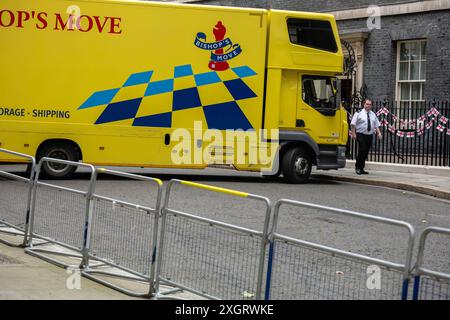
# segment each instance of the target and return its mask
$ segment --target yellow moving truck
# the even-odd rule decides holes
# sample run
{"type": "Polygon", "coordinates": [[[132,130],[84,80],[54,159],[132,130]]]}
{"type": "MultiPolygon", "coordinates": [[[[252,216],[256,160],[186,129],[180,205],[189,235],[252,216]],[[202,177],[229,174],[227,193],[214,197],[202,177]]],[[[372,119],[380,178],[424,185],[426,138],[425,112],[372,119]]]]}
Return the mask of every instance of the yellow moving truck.
{"type": "MultiPolygon", "coordinates": [[[[36,156],[38,160],[45,156],[100,165],[185,168],[203,168],[212,163],[228,162],[239,170],[258,171],[271,168],[273,176],[282,173],[289,182],[300,183],[308,180],[313,164],[319,169],[337,169],[345,166],[345,148],[348,132],[346,113],[340,106],[337,76],[342,72],[343,56],[335,21],[332,15],[300,12],[191,5],[137,1],[71,0],[1,0],[0,9],[0,147],[36,156]],[[232,142],[212,136],[230,132],[244,133],[232,142]],[[272,161],[268,162],[252,156],[254,150],[267,152],[272,161]],[[256,142],[247,136],[256,132],[256,142]],[[187,132],[189,141],[180,141],[187,132]],[[241,141],[245,147],[236,147],[241,141]]],[[[75,168],[51,163],[43,166],[44,173],[51,178],[69,178],[75,168]]],[[[18,162],[17,158],[0,153],[0,162],[18,162]]]]}

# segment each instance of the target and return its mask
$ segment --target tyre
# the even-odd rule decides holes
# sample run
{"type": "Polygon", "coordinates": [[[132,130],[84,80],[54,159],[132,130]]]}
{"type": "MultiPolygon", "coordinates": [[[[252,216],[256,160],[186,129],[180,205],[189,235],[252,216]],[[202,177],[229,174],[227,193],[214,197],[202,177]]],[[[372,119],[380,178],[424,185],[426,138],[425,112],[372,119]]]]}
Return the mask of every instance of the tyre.
{"type": "Polygon", "coordinates": [[[297,147],[289,150],[284,154],[281,165],[282,172],[284,177],[289,183],[293,183],[297,184],[304,183],[308,182],[311,172],[312,166],[312,157],[311,153],[304,149],[305,148],[297,147]]]}
{"type": "MultiPolygon", "coordinates": [[[[41,158],[45,157],[78,162],[80,158],[78,150],[72,145],[68,143],[62,142],[53,142],[45,145],[39,152],[37,156],[37,161],[39,162],[41,158]]],[[[54,179],[67,179],[71,178],[78,167],[58,163],[44,162],[41,168],[41,173],[45,178],[54,179]]]]}

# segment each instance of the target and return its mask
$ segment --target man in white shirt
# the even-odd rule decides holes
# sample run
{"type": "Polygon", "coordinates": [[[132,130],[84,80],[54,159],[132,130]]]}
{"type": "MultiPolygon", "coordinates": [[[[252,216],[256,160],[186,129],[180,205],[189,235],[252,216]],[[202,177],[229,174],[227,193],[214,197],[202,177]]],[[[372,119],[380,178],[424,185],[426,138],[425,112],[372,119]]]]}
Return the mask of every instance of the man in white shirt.
{"type": "Polygon", "coordinates": [[[351,135],[354,140],[356,139],[358,144],[358,154],[356,160],[355,168],[358,175],[365,174],[369,174],[364,169],[366,160],[371,147],[372,143],[373,134],[376,133],[379,140],[382,136],[380,129],[380,123],[375,113],[371,111],[373,103],[371,99],[365,99],[364,104],[364,108],[360,111],[354,114],[351,123],[351,135]]]}

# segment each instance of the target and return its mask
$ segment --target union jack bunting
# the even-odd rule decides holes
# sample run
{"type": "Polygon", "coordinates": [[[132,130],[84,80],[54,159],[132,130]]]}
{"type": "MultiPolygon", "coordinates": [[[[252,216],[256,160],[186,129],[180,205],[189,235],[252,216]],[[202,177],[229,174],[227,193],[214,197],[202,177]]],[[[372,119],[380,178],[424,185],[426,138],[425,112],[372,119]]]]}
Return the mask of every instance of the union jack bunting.
{"type": "Polygon", "coordinates": [[[430,109],[427,113],[428,116],[435,116],[435,117],[439,115],[440,113],[437,109],[433,107],[433,108],[430,109]]]}
{"type": "Polygon", "coordinates": [[[401,131],[397,131],[396,135],[399,137],[403,137],[402,138],[405,136],[405,132],[401,131]]]}
{"type": "Polygon", "coordinates": [[[388,129],[391,133],[395,133],[396,130],[394,126],[388,125],[388,129]]]}
{"type": "Polygon", "coordinates": [[[420,136],[424,134],[425,130],[424,126],[423,128],[422,126],[421,128],[417,130],[417,135],[420,136]]]}
{"type": "Polygon", "coordinates": [[[411,132],[407,132],[406,134],[406,138],[414,138],[415,136],[415,132],[413,131],[411,132]]]}
{"type": "Polygon", "coordinates": [[[443,116],[441,116],[439,120],[441,123],[446,124],[448,124],[446,123],[450,120],[449,119],[443,116]]]}
{"type": "Polygon", "coordinates": [[[379,116],[382,114],[387,115],[389,114],[389,110],[386,108],[384,107],[382,108],[376,112],[376,115],[379,116]]]}
{"type": "Polygon", "coordinates": [[[436,128],[438,131],[443,132],[444,132],[445,128],[442,124],[439,124],[436,128]]]}

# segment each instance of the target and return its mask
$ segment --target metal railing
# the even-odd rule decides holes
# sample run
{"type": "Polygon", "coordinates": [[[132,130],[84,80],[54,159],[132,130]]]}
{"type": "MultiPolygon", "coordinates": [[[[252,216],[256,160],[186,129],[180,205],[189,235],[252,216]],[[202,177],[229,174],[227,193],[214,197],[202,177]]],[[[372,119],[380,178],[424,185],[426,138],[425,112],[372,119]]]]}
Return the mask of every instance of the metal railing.
{"type": "Polygon", "coordinates": [[[407,299],[413,246],[414,242],[414,228],[406,222],[345,210],[339,209],[303,202],[281,199],[275,203],[274,207],[272,231],[270,235],[269,264],[267,276],[266,299],[407,299]],[[293,238],[277,232],[280,207],[284,205],[314,209],[336,215],[342,215],[403,228],[409,231],[404,263],[396,263],[323,245],[313,242],[293,238]],[[374,270],[383,271],[383,278],[389,285],[373,290],[367,287],[367,272],[374,270]]]}
{"type": "Polygon", "coordinates": [[[86,254],[84,267],[82,275],[129,295],[141,297],[150,297],[154,295],[154,282],[155,274],[158,228],[162,188],[162,181],[158,179],[110,170],[100,168],[96,170],[93,189],[91,212],[88,218],[89,230],[85,250],[86,254]],[[157,187],[156,197],[153,207],[142,206],[138,204],[123,201],[99,195],[95,190],[99,173],[145,182],[157,187]],[[105,276],[144,282],[149,286],[145,293],[130,290],[99,277],[105,276]]]}
{"type": "Polygon", "coordinates": [[[184,290],[205,298],[214,299],[261,299],[264,271],[266,247],[270,215],[270,202],[267,198],[247,193],[180,180],[171,180],[167,186],[165,200],[162,211],[162,217],[156,281],[157,298],[161,298],[175,290],[184,290]],[[202,217],[170,208],[169,203],[171,191],[174,184],[179,184],[187,187],[203,189],[208,191],[217,192],[239,197],[255,199],[264,203],[266,210],[261,232],[254,230],[202,217]],[[176,288],[165,292],[160,289],[161,284],[176,288]]]}
{"type": "Polygon", "coordinates": [[[13,246],[25,246],[27,242],[31,201],[33,182],[33,176],[35,172],[35,158],[28,155],[0,148],[0,153],[4,153],[15,156],[22,160],[26,160],[29,164],[29,177],[25,177],[0,170],[0,233],[11,235],[16,237],[20,237],[20,243],[16,243],[10,240],[0,239],[0,242],[13,246]]]}
{"type": "MultiPolygon", "coordinates": [[[[378,117],[382,124],[380,128],[383,137],[380,141],[374,137],[372,147],[367,160],[377,162],[437,166],[450,166],[450,121],[446,122],[450,117],[450,101],[434,101],[418,102],[411,106],[401,106],[400,102],[392,101],[374,101],[372,110],[376,113],[379,112],[378,117]]],[[[347,145],[347,159],[356,159],[357,153],[357,142],[350,138],[347,145]]],[[[351,116],[361,109],[354,107],[348,109],[349,115],[348,120],[350,125],[351,116]]]]}
{"type": "Polygon", "coordinates": [[[83,259],[86,255],[85,249],[86,245],[88,230],[88,220],[93,190],[92,189],[96,171],[93,165],[50,158],[45,157],[40,160],[36,169],[35,180],[33,186],[28,247],[24,250],[28,253],[63,267],[73,267],[73,263],[66,262],[64,257],[68,257],[80,259],[79,265],[84,265],[83,259]],[[86,168],[90,170],[90,183],[87,191],[74,189],[43,182],[39,180],[42,166],[46,162],[57,163],[66,165],[86,168]],[[56,255],[63,259],[58,259],[49,255],[56,255]],[[65,249],[61,251],[61,247],[65,249]]]}
{"type": "Polygon", "coordinates": [[[424,262],[424,257],[427,237],[431,234],[436,234],[445,235],[450,237],[450,229],[448,229],[437,227],[427,227],[422,233],[419,240],[419,249],[414,272],[414,279],[413,300],[450,300],[450,270],[446,273],[432,270],[423,266],[424,262]]]}

